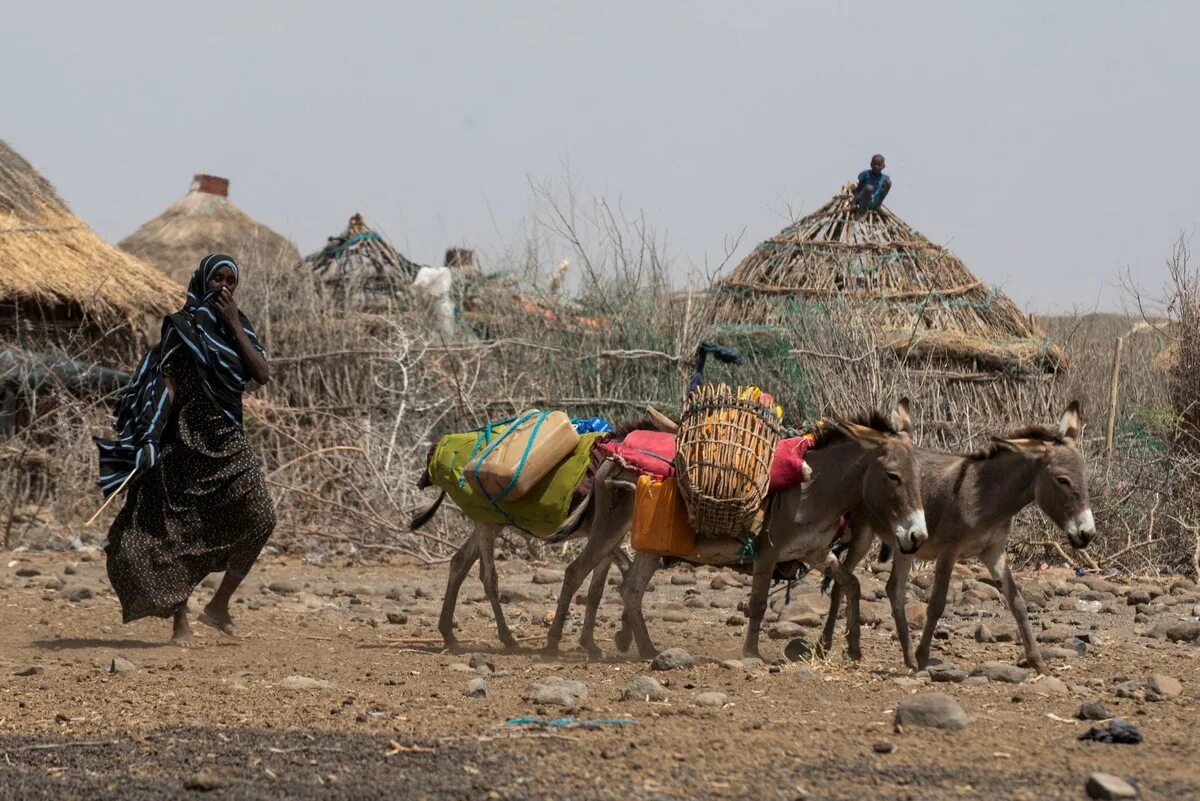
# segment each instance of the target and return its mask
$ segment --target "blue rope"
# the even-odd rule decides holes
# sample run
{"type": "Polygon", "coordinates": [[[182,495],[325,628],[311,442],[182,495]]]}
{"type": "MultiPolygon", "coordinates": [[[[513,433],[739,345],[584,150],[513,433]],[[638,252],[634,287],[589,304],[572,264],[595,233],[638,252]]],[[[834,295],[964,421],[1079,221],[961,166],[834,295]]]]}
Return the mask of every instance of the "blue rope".
{"type": "Polygon", "coordinates": [[[563,728],[571,727],[588,728],[598,728],[604,726],[618,726],[636,724],[636,720],[626,718],[622,719],[614,718],[578,721],[572,716],[558,718],[551,718],[519,717],[506,720],[506,725],[519,726],[537,726],[563,728]]]}
{"type": "Polygon", "coordinates": [[[751,561],[757,560],[757,554],[754,547],[752,538],[747,536],[746,540],[738,553],[738,563],[743,565],[747,558],[751,561]]]}

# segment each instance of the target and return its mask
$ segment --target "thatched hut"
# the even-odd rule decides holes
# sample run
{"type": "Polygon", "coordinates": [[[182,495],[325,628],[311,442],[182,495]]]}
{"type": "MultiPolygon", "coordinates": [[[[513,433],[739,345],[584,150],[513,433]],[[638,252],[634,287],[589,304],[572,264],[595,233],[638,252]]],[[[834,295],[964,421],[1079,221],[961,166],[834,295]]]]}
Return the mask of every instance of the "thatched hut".
{"type": "Polygon", "coordinates": [[[112,246],[71,213],[49,182],[7,144],[0,140],[0,339],[23,351],[55,352],[92,361],[125,363],[144,345],[143,334],[156,330],[151,322],[179,307],[183,298],[183,288],[140,260],[112,246]]]}
{"type": "Polygon", "coordinates": [[[360,214],[354,213],[342,235],[330,237],[324,249],[303,259],[302,267],[311,271],[320,283],[338,297],[359,304],[371,305],[389,302],[409,286],[421,267],[406,258],[376,231],[367,226],[360,214]]]}
{"type": "Polygon", "coordinates": [[[905,365],[945,384],[973,385],[988,396],[986,404],[993,412],[1013,403],[1028,382],[1054,373],[1066,363],[1062,350],[1002,291],[981,281],[952,252],[930,241],[886,208],[860,212],[851,206],[851,186],[846,187],[825,205],[759,245],[711,289],[710,307],[713,323],[728,328],[779,330],[833,311],[852,314],[870,330],[878,346],[891,350],[905,365]]]}
{"type": "Polygon", "coordinates": [[[187,194],[129,236],[119,242],[121,248],[149,262],[173,279],[185,284],[201,259],[212,251],[226,253],[238,260],[240,267],[253,271],[257,264],[296,264],[300,259],[300,253],[289,240],[249,216],[229,200],[229,180],[215,176],[196,174],[187,194]]]}

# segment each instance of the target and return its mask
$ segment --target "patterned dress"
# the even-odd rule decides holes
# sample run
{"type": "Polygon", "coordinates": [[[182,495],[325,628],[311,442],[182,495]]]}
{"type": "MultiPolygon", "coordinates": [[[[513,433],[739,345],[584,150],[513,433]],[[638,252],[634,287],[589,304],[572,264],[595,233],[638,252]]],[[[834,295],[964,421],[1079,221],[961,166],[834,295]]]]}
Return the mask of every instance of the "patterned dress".
{"type": "Polygon", "coordinates": [[[164,364],[164,373],[174,379],[175,390],[170,420],[163,435],[161,457],[153,467],[131,485],[126,502],[110,528],[106,549],[108,576],[120,600],[124,623],[147,616],[170,617],[209,573],[227,571],[243,577],[249,572],[277,522],[262,470],[242,429],[220,411],[208,396],[192,360],[181,352],[164,364]]]}

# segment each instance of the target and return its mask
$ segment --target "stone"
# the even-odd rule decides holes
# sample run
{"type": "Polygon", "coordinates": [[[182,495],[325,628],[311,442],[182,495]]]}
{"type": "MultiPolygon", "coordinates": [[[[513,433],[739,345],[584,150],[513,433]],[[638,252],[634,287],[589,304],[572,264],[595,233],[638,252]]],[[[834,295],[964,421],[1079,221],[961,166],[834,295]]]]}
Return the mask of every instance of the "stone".
{"type": "Polygon", "coordinates": [[[803,638],[794,638],[785,646],[784,655],[787,660],[791,662],[811,659],[814,654],[814,650],[811,644],[803,638]]]}
{"type": "Polygon", "coordinates": [[[662,621],[670,623],[686,623],[689,619],[689,615],[683,611],[677,610],[668,610],[662,614],[662,621]]]}
{"type": "Polygon", "coordinates": [[[1024,682],[1029,677],[1029,671],[1004,662],[987,662],[975,668],[971,673],[972,676],[982,676],[994,682],[999,682],[1017,684],[1024,682]]]}
{"type": "Polygon", "coordinates": [[[894,744],[888,741],[876,741],[872,746],[873,751],[878,754],[890,754],[894,752],[895,748],[894,744]]]}
{"type": "Polygon", "coordinates": [[[61,591],[64,597],[73,602],[79,602],[94,597],[94,592],[89,586],[75,584],[66,587],[61,591]]]}
{"type": "Polygon", "coordinates": [[[1082,704],[1076,714],[1077,719],[1088,721],[1101,721],[1110,719],[1112,716],[1107,708],[1100,701],[1089,701],[1082,704]]]}
{"type": "Polygon", "coordinates": [[[975,640],[980,643],[993,643],[997,642],[995,635],[987,625],[981,622],[976,629],[974,635],[975,640]]]}
{"type": "Polygon", "coordinates": [[[288,689],[306,690],[327,689],[332,689],[335,685],[330,681],[297,675],[293,675],[283,679],[278,686],[288,689]]]}
{"type": "Polygon", "coordinates": [[[560,707],[568,710],[575,709],[587,695],[586,686],[581,682],[569,680],[556,679],[545,682],[537,682],[530,685],[523,691],[522,698],[537,704],[560,707]]]}
{"type": "Polygon", "coordinates": [[[675,586],[692,586],[696,584],[697,580],[694,574],[690,573],[673,573],[671,576],[670,583],[675,586]]]}
{"type": "Polygon", "coordinates": [[[905,605],[905,618],[910,628],[920,628],[924,626],[926,618],[926,605],[921,603],[914,602],[910,602],[905,605]]]}
{"type": "Polygon", "coordinates": [[[1200,621],[1189,621],[1176,624],[1171,626],[1166,629],[1166,637],[1173,642],[1183,642],[1188,643],[1195,642],[1200,639],[1200,621]]]}
{"type": "Polygon", "coordinates": [[[490,672],[494,673],[496,669],[494,662],[489,655],[480,653],[472,653],[469,658],[469,667],[476,670],[484,669],[490,672]]]}
{"type": "Polygon", "coordinates": [[[1119,698],[1141,700],[1145,700],[1145,691],[1139,682],[1133,680],[1117,681],[1113,689],[1114,695],[1119,698]]]}
{"type": "Polygon", "coordinates": [[[40,571],[32,567],[20,567],[15,572],[16,577],[29,578],[36,577],[41,575],[40,571]]]}
{"type": "Polygon", "coordinates": [[[947,664],[929,665],[928,672],[929,677],[933,682],[940,683],[958,683],[963,681],[967,678],[967,674],[963,671],[947,664]]]}
{"type": "Polygon", "coordinates": [[[481,677],[477,677],[468,681],[465,691],[465,695],[470,698],[486,698],[488,695],[488,689],[486,680],[481,677]]]}
{"type": "Polygon", "coordinates": [[[1015,700],[1025,700],[1037,697],[1051,697],[1069,695],[1069,689],[1065,682],[1053,676],[1040,676],[1022,685],[1014,696],[1015,700]]]}
{"type": "Polygon", "coordinates": [[[564,571],[542,567],[535,569],[530,581],[536,585],[548,585],[561,584],[564,577],[564,571]]]}
{"type": "Polygon", "coordinates": [[[943,693],[925,693],[910,697],[899,704],[895,713],[895,723],[898,727],[907,726],[916,726],[956,731],[966,729],[967,719],[965,712],[955,699],[943,693]]]}
{"type": "Polygon", "coordinates": [[[669,696],[665,687],[655,678],[648,676],[640,676],[631,683],[622,696],[622,700],[627,701],[661,702],[667,700],[669,696]]]}
{"type": "Polygon", "coordinates": [[[386,618],[389,624],[398,625],[402,625],[407,624],[409,619],[407,614],[401,611],[395,610],[386,611],[386,618]]]}
{"type": "Polygon", "coordinates": [[[746,668],[742,661],[743,660],[732,659],[727,660],[722,660],[720,663],[721,667],[730,670],[745,670],[746,668]]]}
{"type": "Polygon", "coordinates": [[[723,693],[719,692],[705,692],[696,696],[695,702],[698,706],[719,708],[724,706],[728,700],[727,696],[723,693]]]}
{"type": "Polygon", "coordinates": [[[665,650],[656,656],[651,664],[651,670],[658,671],[667,671],[692,667],[696,664],[694,657],[684,649],[676,647],[665,650]]]}
{"type": "Polygon", "coordinates": [[[984,676],[969,676],[962,682],[964,686],[982,686],[990,684],[990,682],[988,678],[984,676]]]}
{"type": "Polygon", "coordinates": [[[684,604],[685,607],[695,609],[705,609],[710,607],[709,603],[699,596],[691,596],[685,599],[684,604]]]}
{"type": "Polygon", "coordinates": [[[787,621],[774,624],[768,631],[768,635],[770,639],[792,639],[804,635],[807,631],[805,627],[795,622],[787,621]]]}
{"type": "Polygon", "coordinates": [[[45,674],[45,668],[39,665],[33,665],[20,670],[14,673],[14,676],[21,677],[28,677],[45,674]]]}
{"type": "Polygon", "coordinates": [[[1113,801],[1119,799],[1136,799],[1138,795],[1138,790],[1123,779],[1111,774],[1100,772],[1095,772],[1089,775],[1085,788],[1089,798],[1101,801],[1113,801]]]}
{"type": "Polygon", "coordinates": [[[291,595],[303,591],[303,584],[297,581],[285,580],[271,582],[267,588],[272,592],[281,595],[291,595]]]}
{"type": "Polygon", "coordinates": [[[1127,605],[1134,606],[1141,604],[1149,604],[1152,599],[1150,593],[1145,590],[1137,588],[1131,588],[1126,595],[1126,601],[1127,605]]]}
{"type": "Polygon", "coordinates": [[[223,782],[216,777],[211,771],[203,770],[189,776],[183,783],[183,787],[187,790],[202,792],[210,792],[219,789],[223,786],[223,782]]]}
{"type": "Polygon", "coordinates": [[[1060,643],[1075,635],[1075,630],[1069,626],[1061,625],[1052,625],[1037,634],[1035,638],[1037,642],[1046,643],[1060,643]]]}
{"type": "Polygon", "coordinates": [[[124,657],[119,656],[112,658],[109,668],[109,674],[129,673],[134,672],[138,669],[134,663],[124,657]]]}
{"type": "Polygon", "coordinates": [[[726,618],[725,623],[728,626],[739,627],[745,625],[747,622],[746,618],[739,614],[733,614],[726,618]]]}
{"type": "Polygon", "coordinates": [[[1147,688],[1162,698],[1167,699],[1173,699],[1178,697],[1182,694],[1183,688],[1179,679],[1162,674],[1153,673],[1149,676],[1146,683],[1147,688]]]}

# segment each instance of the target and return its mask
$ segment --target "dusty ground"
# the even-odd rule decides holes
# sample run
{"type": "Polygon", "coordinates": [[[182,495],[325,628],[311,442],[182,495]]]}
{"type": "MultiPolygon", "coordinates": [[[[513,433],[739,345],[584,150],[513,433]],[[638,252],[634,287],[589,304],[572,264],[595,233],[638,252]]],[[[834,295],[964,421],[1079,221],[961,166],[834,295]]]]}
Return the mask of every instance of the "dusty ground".
{"type": "MultiPolygon", "coordinates": [[[[846,665],[839,648],[829,660],[745,667],[720,664],[740,653],[742,587],[713,588],[716,571],[682,569],[657,576],[647,615],[660,647],[683,646],[700,660],[694,668],[651,673],[649,663],[617,655],[611,641],[619,606],[611,589],[602,608],[604,661],[586,661],[571,638],[558,662],[497,652],[489,609],[474,578],[467,583],[458,616],[463,641],[492,658],[495,674],[437,650],[436,619],[446,568],[395,563],[315,565],[269,556],[249,580],[235,613],[250,639],[234,641],[197,626],[200,646],[187,651],[168,645],[166,621],[143,621],[122,627],[100,556],[74,555],[5,554],[0,574],[0,792],[3,798],[272,798],[593,798],[1080,799],[1089,772],[1103,770],[1136,782],[1144,799],[1200,798],[1197,735],[1200,681],[1196,647],[1160,638],[1166,627],[1194,620],[1200,593],[1193,585],[1160,584],[1135,623],[1130,585],[1083,587],[1062,570],[1022,577],[1038,603],[1036,628],[1050,627],[1046,640],[1087,634],[1087,652],[1051,663],[1066,686],[1045,690],[1042,683],[935,683],[902,670],[885,604],[868,604],[864,664],[846,665]],[[559,717],[563,710],[522,699],[529,684],[558,678],[581,681],[587,690],[575,720],[631,720],[626,725],[540,730],[505,724],[519,716],[559,717]],[[970,717],[961,733],[920,727],[894,731],[893,709],[914,694],[932,691],[952,694],[970,717]],[[1146,737],[1140,746],[1077,742],[1090,724],[1073,719],[1082,702],[1095,700],[1135,723],[1146,737]],[[667,701],[621,700],[626,688],[643,674],[667,684],[667,701]],[[1150,673],[1178,678],[1183,693],[1165,700],[1146,699],[1150,673]],[[467,684],[486,673],[487,698],[467,697],[467,684]],[[295,675],[330,684],[306,688],[285,687],[295,675]],[[701,706],[701,693],[725,693],[724,704],[701,706]],[[1086,600],[1099,600],[1102,612],[1076,611],[1086,600]],[[134,665],[110,674],[116,656],[134,665]]],[[[979,644],[973,637],[981,619],[1002,637],[1012,622],[988,588],[963,571],[936,654],[968,673],[988,660],[1015,664],[1022,654],[1015,643],[979,644]]],[[[510,623],[532,645],[541,645],[557,585],[532,582],[539,567],[509,560],[499,565],[510,623]]],[[[781,657],[788,637],[803,631],[822,602],[810,580],[798,588],[780,638],[766,641],[767,661],[781,657]]],[[[881,587],[870,577],[868,598],[881,587]]]]}

